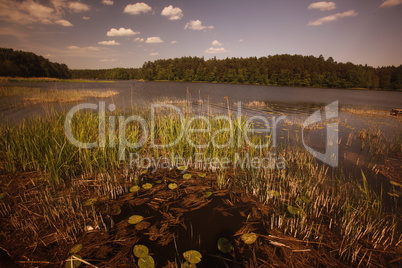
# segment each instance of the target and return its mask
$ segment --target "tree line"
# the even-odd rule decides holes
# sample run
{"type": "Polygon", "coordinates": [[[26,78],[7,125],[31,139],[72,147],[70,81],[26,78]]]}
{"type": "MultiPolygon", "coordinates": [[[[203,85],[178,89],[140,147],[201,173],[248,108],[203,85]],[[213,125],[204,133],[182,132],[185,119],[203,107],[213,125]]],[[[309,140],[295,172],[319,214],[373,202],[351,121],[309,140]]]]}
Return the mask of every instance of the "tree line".
{"type": "Polygon", "coordinates": [[[391,66],[387,67],[376,68],[365,65],[357,65],[349,62],[345,63],[338,63],[331,57],[325,60],[323,56],[316,57],[312,56],[292,55],[285,54],[265,57],[233,58],[229,58],[218,60],[215,58],[207,60],[197,57],[185,57],[173,59],[150,61],[145,63],[139,71],[137,75],[146,80],[192,81],[256,84],[282,86],[320,87],[335,88],[363,88],[391,90],[402,89],[402,64],[398,67],[391,66]]]}
{"type": "Polygon", "coordinates": [[[134,68],[92,69],[70,70],[65,64],[53,63],[43,57],[30,52],[17,51],[9,48],[0,48],[0,76],[41,77],[97,79],[125,80],[130,79],[158,80],[196,82],[209,82],[255,84],[282,86],[318,87],[335,88],[363,88],[389,90],[395,90],[402,89],[402,64],[398,67],[392,66],[375,68],[367,65],[357,65],[350,62],[345,63],[337,62],[331,57],[325,59],[321,54],[320,57],[284,54],[257,58],[258,57],[216,59],[216,57],[206,60],[202,57],[185,57],[170,59],[163,59],[145,62],[141,68],[134,68]]]}
{"type": "Polygon", "coordinates": [[[66,79],[71,78],[71,74],[69,68],[66,66],[68,65],[51,62],[47,59],[41,56],[39,56],[31,52],[27,52],[16,50],[9,48],[0,48],[0,76],[19,77],[44,77],[61,78],[66,79]]]}

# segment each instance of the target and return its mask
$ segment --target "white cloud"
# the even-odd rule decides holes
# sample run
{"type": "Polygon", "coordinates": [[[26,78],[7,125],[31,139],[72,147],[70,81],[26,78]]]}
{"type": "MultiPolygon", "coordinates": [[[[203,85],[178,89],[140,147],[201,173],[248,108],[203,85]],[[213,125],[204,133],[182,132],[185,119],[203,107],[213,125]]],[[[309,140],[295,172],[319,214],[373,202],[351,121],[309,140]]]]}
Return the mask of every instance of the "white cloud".
{"type": "Polygon", "coordinates": [[[212,42],[212,46],[222,46],[223,44],[217,40],[215,40],[212,42]]]}
{"type": "Polygon", "coordinates": [[[88,16],[83,16],[82,19],[85,20],[89,20],[91,18],[88,16]]]}
{"type": "Polygon", "coordinates": [[[174,7],[171,5],[167,6],[169,7],[165,7],[161,13],[162,16],[166,16],[169,20],[178,20],[182,18],[183,17],[183,13],[181,9],[178,7],[174,7]]]}
{"type": "Polygon", "coordinates": [[[229,52],[224,48],[222,47],[218,48],[210,47],[210,48],[204,51],[204,53],[209,54],[217,54],[229,52]]]}
{"type": "Polygon", "coordinates": [[[201,21],[199,20],[192,20],[186,24],[184,29],[199,30],[214,29],[214,26],[203,26],[201,21]]]}
{"type": "Polygon", "coordinates": [[[239,42],[243,42],[244,40],[243,39],[239,39],[238,43],[239,42]]]}
{"type": "Polygon", "coordinates": [[[54,23],[61,25],[61,26],[70,27],[74,25],[69,22],[69,21],[61,19],[61,20],[54,21],[56,22],[54,23]]]}
{"type": "Polygon", "coordinates": [[[69,2],[68,4],[68,8],[72,11],[76,13],[82,12],[90,10],[89,6],[83,3],[79,2],[69,2]]]}
{"type": "Polygon", "coordinates": [[[71,2],[71,7],[66,4],[63,0],[53,0],[47,5],[42,4],[36,0],[26,0],[22,1],[8,0],[7,1],[1,0],[0,3],[0,20],[20,24],[31,24],[35,23],[48,24],[56,24],[67,27],[72,26],[72,24],[63,18],[64,12],[69,10],[74,12],[83,10],[90,7],[84,4],[80,5],[73,4],[77,2],[71,2]]]}
{"type": "Polygon", "coordinates": [[[396,6],[402,4],[402,0],[383,0],[384,2],[379,6],[382,7],[391,7],[396,6]]]}
{"type": "Polygon", "coordinates": [[[133,40],[136,42],[144,42],[145,41],[144,38],[140,38],[138,37],[133,40]]]}
{"type": "Polygon", "coordinates": [[[330,2],[320,1],[322,2],[317,2],[313,3],[308,6],[308,9],[317,9],[323,11],[329,11],[335,9],[336,9],[336,4],[334,2],[330,2]]]}
{"type": "Polygon", "coordinates": [[[357,12],[353,10],[351,10],[341,13],[337,13],[333,15],[328,16],[317,19],[318,20],[311,21],[307,24],[310,26],[317,26],[330,22],[338,20],[339,18],[357,16],[358,14],[357,12]]]}
{"type": "Polygon", "coordinates": [[[114,1],[112,0],[102,0],[102,3],[106,5],[113,5],[114,3],[114,1]]]}
{"type": "Polygon", "coordinates": [[[99,47],[89,46],[85,47],[81,47],[73,45],[66,47],[70,50],[85,52],[92,51],[96,52],[100,51],[100,48],[99,47]]]}
{"type": "Polygon", "coordinates": [[[159,43],[163,43],[164,41],[159,37],[148,37],[145,42],[145,43],[154,44],[159,43]]]}
{"type": "Polygon", "coordinates": [[[101,41],[97,43],[101,45],[112,46],[119,46],[120,44],[121,43],[114,41],[116,40],[113,40],[109,41],[101,41]]]}
{"type": "Polygon", "coordinates": [[[140,2],[141,3],[131,4],[126,6],[124,10],[124,13],[127,13],[133,15],[138,15],[142,13],[146,13],[152,11],[152,8],[148,5],[146,3],[140,2]]]}
{"type": "Polygon", "coordinates": [[[153,56],[157,56],[160,54],[157,52],[152,52],[148,55],[153,56]]]}
{"type": "Polygon", "coordinates": [[[116,62],[119,60],[117,59],[114,58],[110,59],[101,59],[100,62],[116,62]]]}
{"type": "Polygon", "coordinates": [[[169,43],[171,44],[175,44],[179,42],[175,40],[174,40],[169,43]]]}
{"type": "Polygon", "coordinates": [[[119,29],[117,29],[113,28],[108,31],[106,35],[110,37],[113,36],[133,36],[141,33],[139,32],[135,32],[131,29],[122,28],[122,27],[119,29]]]}

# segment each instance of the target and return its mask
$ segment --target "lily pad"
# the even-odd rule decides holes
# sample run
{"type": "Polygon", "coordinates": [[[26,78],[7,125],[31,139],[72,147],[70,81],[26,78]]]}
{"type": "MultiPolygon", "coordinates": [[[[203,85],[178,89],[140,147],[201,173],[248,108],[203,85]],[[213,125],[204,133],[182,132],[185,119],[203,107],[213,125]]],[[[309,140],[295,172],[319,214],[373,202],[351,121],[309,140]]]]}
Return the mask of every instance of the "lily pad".
{"type": "Polygon", "coordinates": [[[187,170],[188,167],[186,166],[178,166],[177,169],[182,171],[187,170]]]}
{"type": "Polygon", "coordinates": [[[401,197],[402,193],[399,191],[394,190],[393,192],[388,192],[388,196],[389,195],[393,197],[397,197],[397,198],[401,197]]]}
{"type": "Polygon", "coordinates": [[[121,207],[117,206],[115,208],[114,206],[111,210],[110,214],[114,216],[120,215],[121,213],[121,207]]]}
{"type": "Polygon", "coordinates": [[[177,188],[179,186],[175,183],[170,183],[168,186],[169,189],[173,190],[177,188]]]}
{"type": "Polygon", "coordinates": [[[292,214],[292,215],[296,215],[300,213],[301,210],[299,208],[289,205],[287,207],[288,212],[292,214]]]}
{"type": "Polygon", "coordinates": [[[391,180],[390,183],[395,186],[401,187],[402,189],[402,184],[398,182],[394,181],[391,180]]]}
{"type": "Polygon", "coordinates": [[[140,215],[133,215],[129,217],[128,222],[130,224],[136,224],[144,220],[144,217],[140,215]]]}
{"type": "Polygon", "coordinates": [[[142,185],[142,188],[146,189],[150,189],[154,186],[150,183],[146,183],[142,185]]]}
{"type": "Polygon", "coordinates": [[[181,266],[181,268],[196,268],[196,264],[193,264],[186,261],[187,262],[184,262],[181,266]]]}
{"type": "Polygon", "coordinates": [[[75,254],[79,252],[80,252],[83,247],[83,245],[81,244],[77,244],[75,245],[70,249],[70,253],[75,254]]]}
{"type": "Polygon", "coordinates": [[[233,250],[233,246],[232,245],[228,239],[223,237],[224,238],[219,238],[218,243],[217,241],[217,246],[220,251],[226,254],[227,253],[231,252],[233,250]]]}
{"type": "Polygon", "coordinates": [[[144,245],[135,245],[133,249],[133,251],[134,255],[138,258],[144,258],[148,256],[149,254],[149,249],[144,245]]]}
{"type": "Polygon", "coordinates": [[[85,200],[83,204],[83,206],[90,206],[94,205],[97,201],[97,199],[95,198],[90,198],[86,200],[85,200]]]}
{"type": "Polygon", "coordinates": [[[136,192],[140,190],[140,187],[137,185],[132,186],[129,190],[131,192],[136,192]]]}
{"type": "Polygon", "coordinates": [[[81,259],[83,258],[79,255],[77,254],[73,254],[66,260],[65,267],[66,268],[73,268],[80,267],[82,264],[83,263],[79,260],[73,258],[73,256],[77,258],[81,259]]]}
{"type": "Polygon", "coordinates": [[[197,175],[201,178],[207,177],[205,176],[208,174],[205,173],[197,173],[197,175]]]}
{"type": "Polygon", "coordinates": [[[162,180],[156,180],[155,183],[160,184],[162,183],[162,180]]]}
{"type": "Polygon", "coordinates": [[[209,197],[212,196],[213,192],[209,191],[206,191],[204,195],[207,199],[209,197]]]}
{"type": "Polygon", "coordinates": [[[189,179],[193,176],[190,174],[184,174],[183,177],[183,179],[189,179]]]}
{"type": "Polygon", "coordinates": [[[148,173],[148,170],[145,170],[141,171],[141,174],[144,175],[148,173]]]}
{"type": "Polygon", "coordinates": [[[256,240],[258,237],[258,235],[254,233],[246,233],[241,236],[241,240],[246,244],[253,244],[256,240]]]}
{"type": "Polygon", "coordinates": [[[183,256],[186,260],[188,262],[191,264],[196,264],[200,262],[202,257],[201,253],[195,250],[190,250],[183,253],[183,256]]]}
{"type": "Polygon", "coordinates": [[[140,258],[137,263],[140,268],[153,268],[155,267],[155,263],[153,258],[151,258],[153,257],[148,255],[148,256],[140,258]]]}
{"type": "Polygon", "coordinates": [[[139,231],[142,230],[146,229],[151,225],[150,222],[144,221],[142,221],[140,222],[135,225],[135,229],[139,231]]]}

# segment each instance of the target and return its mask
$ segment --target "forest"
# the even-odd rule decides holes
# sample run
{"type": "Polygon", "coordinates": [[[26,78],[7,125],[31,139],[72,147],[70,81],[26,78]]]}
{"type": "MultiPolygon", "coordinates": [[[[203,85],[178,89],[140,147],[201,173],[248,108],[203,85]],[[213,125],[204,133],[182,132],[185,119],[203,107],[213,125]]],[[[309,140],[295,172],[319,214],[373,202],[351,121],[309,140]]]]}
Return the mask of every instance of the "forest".
{"type": "Polygon", "coordinates": [[[283,86],[291,86],[337,88],[359,88],[382,89],[394,90],[402,88],[402,64],[398,67],[387,67],[375,68],[365,65],[356,65],[352,63],[338,63],[331,57],[325,60],[323,56],[318,57],[297,55],[290,55],[285,54],[265,57],[235,58],[229,58],[218,60],[215,58],[207,60],[195,57],[185,57],[177,59],[159,60],[152,62],[146,62],[140,70],[139,76],[146,80],[197,81],[255,84],[283,86]]]}
{"type": "Polygon", "coordinates": [[[216,57],[206,60],[202,57],[185,57],[170,59],[162,59],[145,62],[141,68],[86,69],[79,69],[71,70],[64,64],[54,63],[43,57],[30,52],[17,51],[9,48],[0,48],[0,76],[21,77],[46,77],[84,79],[103,79],[118,80],[137,79],[165,81],[206,82],[252,84],[283,86],[290,86],[332,88],[361,88],[387,90],[402,90],[402,63],[399,67],[391,66],[377,68],[366,65],[358,65],[350,62],[344,63],[335,61],[332,57],[325,59],[322,55],[318,57],[286,54],[263,57],[234,58],[218,59],[216,57]]]}
{"type": "Polygon", "coordinates": [[[394,90],[402,89],[402,64],[398,67],[393,66],[376,68],[365,65],[357,65],[350,62],[344,63],[338,63],[331,57],[325,60],[323,56],[316,57],[312,56],[292,55],[285,54],[264,57],[234,58],[218,59],[214,58],[206,60],[202,57],[186,57],[171,59],[164,59],[145,62],[140,69],[128,69],[118,68],[107,70],[72,70],[73,78],[121,79],[142,79],[150,81],[155,80],[197,82],[209,82],[255,84],[267,85],[334,88],[366,88],[371,89],[394,90]]]}
{"type": "Polygon", "coordinates": [[[26,52],[22,51],[14,50],[10,48],[0,48],[0,76],[17,77],[44,77],[61,78],[66,79],[71,78],[71,74],[69,69],[67,65],[51,62],[47,59],[41,56],[39,56],[31,52],[26,52]]]}

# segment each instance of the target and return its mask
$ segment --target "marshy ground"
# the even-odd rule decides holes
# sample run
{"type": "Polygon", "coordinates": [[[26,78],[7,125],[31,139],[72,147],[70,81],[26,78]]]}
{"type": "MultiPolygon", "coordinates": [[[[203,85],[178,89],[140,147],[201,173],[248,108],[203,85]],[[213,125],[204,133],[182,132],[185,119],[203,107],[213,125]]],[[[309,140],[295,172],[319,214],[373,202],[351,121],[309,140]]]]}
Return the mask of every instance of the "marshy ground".
{"type": "MultiPolygon", "coordinates": [[[[187,98],[183,100],[171,100],[161,99],[161,103],[180,104],[185,112],[184,122],[191,122],[194,129],[205,129],[205,120],[190,121],[192,113],[207,112],[203,115],[211,119],[211,132],[231,127],[228,121],[215,119],[211,109],[233,117],[234,129],[243,129],[248,117],[256,115],[287,115],[278,128],[278,146],[259,149],[252,148],[246,144],[233,148],[196,148],[183,141],[169,148],[152,148],[149,140],[139,149],[126,148],[125,154],[133,153],[141,157],[193,159],[195,154],[201,154],[204,160],[228,158],[232,164],[238,156],[271,159],[272,154],[285,160],[285,169],[274,163],[267,168],[255,168],[249,165],[238,165],[228,169],[218,165],[203,166],[192,162],[143,167],[118,160],[120,139],[108,137],[107,143],[117,145],[87,150],[78,148],[69,143],[64,132],[65,113],[55,112],[37,119],[1,127],[0,144],[1,151],[0,234],[0,246],[4,257],[13,259],[12,267],[63,267],[74,252],[79,255],[82,267],[137,267],[139,259],[133,253],[134,245],[146,245],[157,267],[180,267],[185,261],[183,253],[189,250],[197,250],[203,257],[196,267],[402,267],[401,191],[401,119],[390,116],[387,111],[363,110],[349,107],[341,109],[336,130],[339,134],[340,166],[331,169],[310,155],[301,145],[301,131],[305,131],[306,144],[322,150],[327,122],[301,129],[303,118],[318,105],[300,109],[279,103],[250,102],[245,105],[246,117],[235,118],[236,105],[227,99],[218,104],[196,101],[187,98]],[[132,225],[129,220],[132,215],[141,216],[139,221],[132,225]],[[224,251],[217,244],[226,238],[224,251]],[[249,233],[256,241],[244,240],[249,233]]],[[[85,142],[94,141],[98,136],[99,121],[94,113],[84,112],[77,115],[72,125],[74,135],[85,142]]],[[[175,139],[182,128],[181,119],[166,113],[157,114],[155,139],[166,144],[175,139]]],[[[213,138],[218,144],[225,144],[232,137],[227,131],[214,135],[196,132],[188,138],[200,145],[213,138]]],[[[139,124],[129,124],[124,130],[128,142],[138,142],[143,133],[139,124]]],[[[251,138],[255,144],[273,140],[272,132],[267,134],[256,131],[251,138]]],[[[131,107],[129,115],[134,112],[149,121],[149,111],[140,107],[131,107]]],[[[254,121],[256,128],[264,127],[263,122],[254,121]]],[[[246,133],[238,131],[235,137],[244,137],[246,133]]]]}

